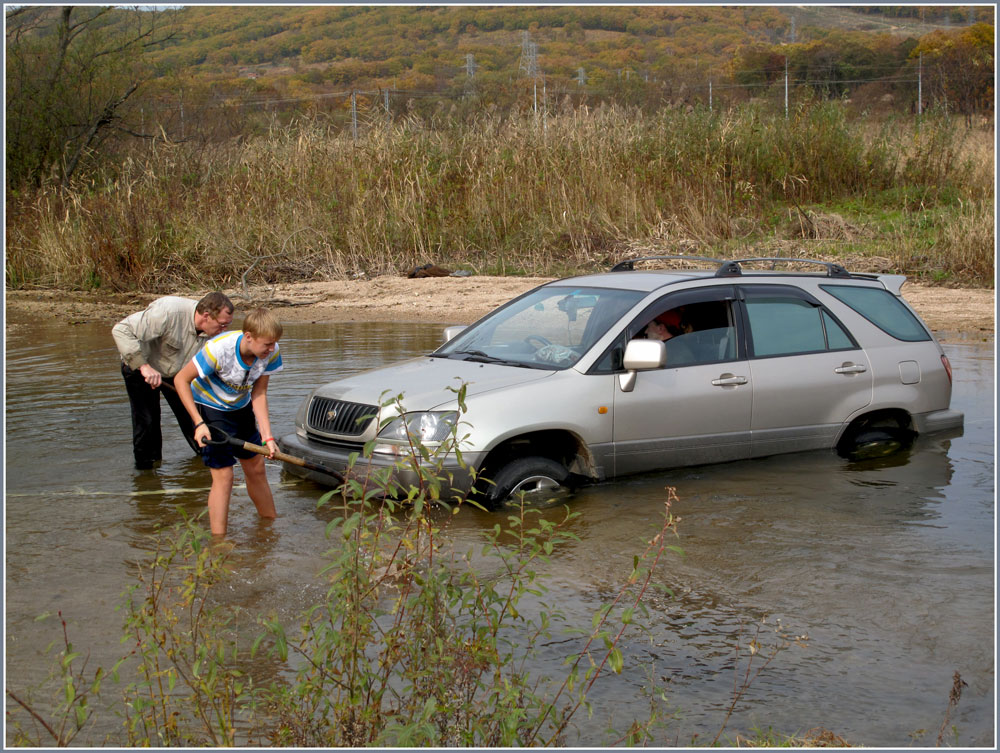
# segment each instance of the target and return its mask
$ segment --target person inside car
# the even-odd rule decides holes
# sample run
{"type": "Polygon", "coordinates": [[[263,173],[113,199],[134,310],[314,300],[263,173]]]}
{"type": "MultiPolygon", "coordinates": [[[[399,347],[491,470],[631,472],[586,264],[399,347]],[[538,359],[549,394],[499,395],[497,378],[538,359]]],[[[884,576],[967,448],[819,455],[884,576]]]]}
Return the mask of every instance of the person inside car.
{"type": "Polygon", "coordinates": [[[684,322],[678,309],[671,309],[657,316],[644,328],[644,334],[647,339],[658,339],[667,343],[667,364],[691,363],[694,359],[693,354],[686,344],[680,341],[672,343],[668,342],[678,336],[692,331],[691,325],[684,322]]]}

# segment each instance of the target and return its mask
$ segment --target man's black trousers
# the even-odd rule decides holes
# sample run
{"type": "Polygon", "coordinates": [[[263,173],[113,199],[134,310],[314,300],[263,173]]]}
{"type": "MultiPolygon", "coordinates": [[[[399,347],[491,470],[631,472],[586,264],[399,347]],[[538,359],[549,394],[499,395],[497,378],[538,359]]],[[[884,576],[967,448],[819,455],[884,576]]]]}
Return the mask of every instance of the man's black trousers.
{"type": "MultiPolygon", "coordinates": [[[[122,372],[130,403],[133,433],[133,450],[136,468],[141,469],[153,468],[154,463],[162,459],[162,446],[160,396],[163,395],[174,414],[184,437],[194,453],[200,455],[200,451],[193,438],[193,424],[177,393],[171,389],[162,387],[154,389],[149,386],[139,370],[134,370],[122,363],[122,372]]],[[[173,378],[164,378],[164,381],[172,386],[173,378]]]]}

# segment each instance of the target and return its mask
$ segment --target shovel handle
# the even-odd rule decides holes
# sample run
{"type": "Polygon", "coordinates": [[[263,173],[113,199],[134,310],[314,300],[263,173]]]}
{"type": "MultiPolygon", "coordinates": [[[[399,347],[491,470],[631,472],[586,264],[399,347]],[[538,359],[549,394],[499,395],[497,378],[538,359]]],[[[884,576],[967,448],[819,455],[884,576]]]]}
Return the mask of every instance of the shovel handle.
{"type": "MultiPolygon", "coordinates": [[[[207,444],[218,446],[227,444],[258,454],[270,457],[272,453],[268,447],[252,443],[232,436],[220,428],[209,425],[210,431],[223,437],[220,439],[205,439],[207,444]]],[[[345,479],[344,475],[338,471],[313,464],[301,458],[276,450],[273,457],[279,460],[331,476],[343,483],[345,479]]]]}
{"type": "MultiPolygon", "coordinates": [[[[219,446],[225,444],[229,444],[247,451],[270,457],[270,449],[265,446],[250,443],[230,435],[222,429],[209,425],[210,432],[215,432],[223,436],[222,440],[206,439],[207,444],[219,446]]],[[[273,458],[301,467],[328,475],[333,477],[342,483],[346,480],[344,475],[338,471],[313,464],[301,458],[276,450],[273,458]]],[[[176,388],[164,380],[160,385],[176,393],[176,388]]]]}

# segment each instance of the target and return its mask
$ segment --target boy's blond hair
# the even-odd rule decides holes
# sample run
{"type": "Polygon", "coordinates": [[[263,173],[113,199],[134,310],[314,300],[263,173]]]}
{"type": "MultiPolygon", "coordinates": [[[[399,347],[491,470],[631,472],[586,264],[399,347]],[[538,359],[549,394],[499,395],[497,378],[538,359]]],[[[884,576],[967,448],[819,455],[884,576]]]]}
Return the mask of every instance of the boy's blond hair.
{"type": "Polygon", "coordinates": [[[283,328],[281,324],[270,311],[261,307],[250,310],[246,315],[242,325],[242,331],[258,339],[269,339],[277,341],[282,336],[283,328]]]}

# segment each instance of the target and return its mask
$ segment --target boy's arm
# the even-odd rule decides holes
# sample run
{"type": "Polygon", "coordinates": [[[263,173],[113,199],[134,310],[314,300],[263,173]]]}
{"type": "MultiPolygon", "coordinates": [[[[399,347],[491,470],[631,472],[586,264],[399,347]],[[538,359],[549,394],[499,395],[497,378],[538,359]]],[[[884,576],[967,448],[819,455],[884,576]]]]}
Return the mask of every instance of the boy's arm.
{"type": "Polygon", "coordinates": [[[197,409],[191,389],[191,383],[198,375],[198,370],[195,362],[192,358],[174,378],[174,386],[195,427],[194,432],[194,438],[198,446],[205,446],[203,441],[212,437],[209,427],[205,423],[197,409]]]}
{"type": "Polygon", "coordinates": [[[278,446],[273,437],[268,412],[268,404],[266,391],[268,386],[269,376],[265,374],[258,378],[254,384],[251,393],[251,403],[253,412],[264,443],[270,450],[269,458],[273,458],[278,446]]]}

